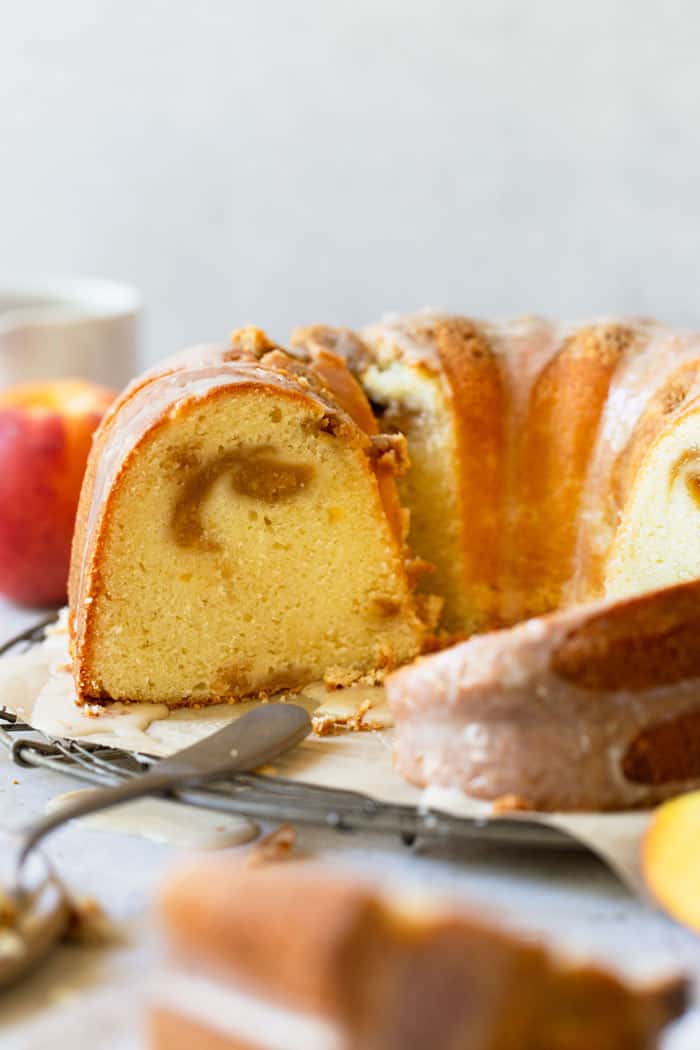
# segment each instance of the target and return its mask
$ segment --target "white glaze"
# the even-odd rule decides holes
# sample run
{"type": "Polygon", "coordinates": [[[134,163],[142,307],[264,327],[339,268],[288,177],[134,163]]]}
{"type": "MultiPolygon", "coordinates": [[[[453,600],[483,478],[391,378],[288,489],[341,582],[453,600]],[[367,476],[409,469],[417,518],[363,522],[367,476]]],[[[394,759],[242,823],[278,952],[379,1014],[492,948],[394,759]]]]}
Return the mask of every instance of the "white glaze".
{"type": "MultiPolygon", "coordinates": [[[[80,818],[80,823],[88,829],[133,835],[180,848],[207,850],[234,847],[250,841],[259,833],[256,825],[245,817],[190,807],[165,799],[145,798],[80,818]]],[[[46,807],[48,812],[59,810],[77,798],[90,794],[95,789],[83,789],[64,793],[51,799],[46,807]]]]}
{"type": "Polygon", "coordinates": [[[50,736],[77,738],[89,737],[109,733],[120,739],[128,739],[132,748],[148,751],[151,741],[146,732],[152,723],[169,717],[169,710],[166,705],[146,703],[114,703],[104,706],[81,707],[76,704],[72,678],[67,670],[54,669],[29,712],[24,713],[34,727],[50,736]]]}

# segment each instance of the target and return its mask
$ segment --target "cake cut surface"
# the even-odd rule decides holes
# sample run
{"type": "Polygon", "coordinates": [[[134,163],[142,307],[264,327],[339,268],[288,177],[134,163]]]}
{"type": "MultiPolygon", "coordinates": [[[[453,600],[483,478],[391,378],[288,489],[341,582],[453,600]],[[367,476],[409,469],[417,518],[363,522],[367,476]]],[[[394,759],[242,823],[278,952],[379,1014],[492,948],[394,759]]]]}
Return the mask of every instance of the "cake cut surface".
{"type": "Polygon", "coordinates": [[[74,543],[70,589],[72,646],[79,701],[151,700],[171,705],[209,703],[297,688],[341,667],[349,678],[382,671],[412,658],[419,651],[425,629],[415,610],[404,565],[402,523],[392,477],[397,458],[388,454],[387,440],[366,432],[355,420],[365,411],[368,430],[374,423],[361,391],[340,361],[328,361],[325,379],[248,331],[234,349],[201,347],[160,367],[128,388],[99,431],[85,480],[74,543]],[[330,390],[335,375],[339,397],[330,390]]]}

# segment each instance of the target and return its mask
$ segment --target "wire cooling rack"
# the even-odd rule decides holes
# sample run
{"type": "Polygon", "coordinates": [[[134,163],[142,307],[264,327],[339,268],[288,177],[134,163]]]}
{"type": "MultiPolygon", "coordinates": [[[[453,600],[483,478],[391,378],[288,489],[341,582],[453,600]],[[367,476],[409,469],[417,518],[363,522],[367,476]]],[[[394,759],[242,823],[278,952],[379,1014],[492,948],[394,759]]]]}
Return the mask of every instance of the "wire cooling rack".
{"type": "MultiPolygon", "coordinates": [[[[263,774],[239,774],[222,781],[176,791],[170,796],[188,805],[248,816],[263,821],[281,821],[325,827],[342,832],[376,832],[399,837],[407,846],[424,839],[451,839],[557,848],[574,845],[573,840],[555,828],[529,822],[520,818],[484,819],[456,817],[438,810],[381,802],[361,793],[324,787],[263,774]]],[[[13,761],[24,768],[43,768],[64,774],[96,786],[113,784],[136,776],[150,768],[158,759],[143,753],[133,753],[114,747],[89,742],[49,737],[23,722],[7,708],[0,706],[0,743],[10,754],[13,761]]],[[[53,614],[0,646],[0,658],[25,651],[43,640],[45,630],[57,619],[53,614]]]]}

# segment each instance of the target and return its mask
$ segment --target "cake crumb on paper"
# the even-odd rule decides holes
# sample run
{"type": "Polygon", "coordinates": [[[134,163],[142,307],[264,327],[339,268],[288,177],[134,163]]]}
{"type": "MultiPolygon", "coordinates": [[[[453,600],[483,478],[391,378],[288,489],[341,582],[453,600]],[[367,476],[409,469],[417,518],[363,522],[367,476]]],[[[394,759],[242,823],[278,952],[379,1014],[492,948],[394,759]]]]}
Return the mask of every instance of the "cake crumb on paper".
{"type": "Polygon", "coordinates": [[[255,867],[289,860],[293,858],[297,837],[296,829],[290,823],[284,823],[268,835],[259,840],[249,853],[246,859],[246,864],[251,867],[255,867]]]}

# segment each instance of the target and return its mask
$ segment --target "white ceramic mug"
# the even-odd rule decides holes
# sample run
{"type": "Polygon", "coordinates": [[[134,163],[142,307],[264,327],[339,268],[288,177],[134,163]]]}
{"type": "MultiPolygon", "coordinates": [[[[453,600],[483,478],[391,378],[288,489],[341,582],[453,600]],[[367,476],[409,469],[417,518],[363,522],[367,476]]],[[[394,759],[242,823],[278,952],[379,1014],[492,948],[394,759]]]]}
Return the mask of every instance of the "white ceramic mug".
{"type": "Polygon", "coordinates": [[[113,281],[89,278],[74,278],[21,284],[16,287],[0,287],[0,386],[36,380],[66,377],[84,378],[120,390],[138,369],[141,297],[133,287],[113,281]]]}

